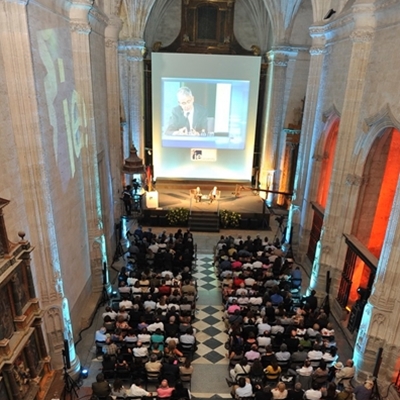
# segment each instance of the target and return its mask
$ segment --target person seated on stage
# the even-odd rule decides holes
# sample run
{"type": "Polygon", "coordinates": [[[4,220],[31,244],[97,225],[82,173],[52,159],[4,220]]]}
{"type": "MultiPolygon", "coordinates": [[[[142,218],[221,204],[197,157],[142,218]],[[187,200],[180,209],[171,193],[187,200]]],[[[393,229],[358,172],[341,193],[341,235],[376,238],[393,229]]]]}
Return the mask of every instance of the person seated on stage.
{"type": "Polygon", "coordinates": [[[210,193],[209,196],[209,204],[210,204],[216,199],[217,195],[217,188],[215,185],[214,187],[210,193]]]}
{"type": "Polygon", "coordinates": [[[195,193],[195,201],[197,202],[201,202],[202,194],[200,188],[201,187],[197,187],[195,193]]]}

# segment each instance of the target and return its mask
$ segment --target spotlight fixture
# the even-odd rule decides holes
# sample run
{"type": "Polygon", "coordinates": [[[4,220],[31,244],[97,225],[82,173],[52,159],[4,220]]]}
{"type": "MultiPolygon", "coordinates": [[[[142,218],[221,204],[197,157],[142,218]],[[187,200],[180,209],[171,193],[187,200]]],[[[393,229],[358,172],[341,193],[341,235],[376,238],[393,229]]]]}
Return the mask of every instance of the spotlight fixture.
{"type": "Polygon", "coordinates": [[[337,12],[335,10],[331,8],[326,14],[324,17],[324,20],[331,19],[329,18],[333,17],[331,16],[337,12]]]}
{"type": "Polygon", "coordinates": [[[81,371],[81,375],[80,373],[82,379],[84,379],[88,378],[89,372],[89,370],[85,368],[84,367],[81,371]]]}
{"type": "Polygon", "coordinates": [[[145,147],[145,151],[146,150],[148,155],[151,156],[152,154],[152,148],[148,147],[145,147]]]}

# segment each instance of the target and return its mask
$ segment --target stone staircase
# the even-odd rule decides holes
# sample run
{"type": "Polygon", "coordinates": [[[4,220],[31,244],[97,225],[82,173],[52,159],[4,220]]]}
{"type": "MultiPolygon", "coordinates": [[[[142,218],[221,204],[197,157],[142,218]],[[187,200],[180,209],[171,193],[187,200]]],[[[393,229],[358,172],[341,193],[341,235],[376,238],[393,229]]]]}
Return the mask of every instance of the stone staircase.
{"type": "Polygon", "coordinates": [[[189,218],[189,226],[191,231],[204,232],[219,232],[219,216],[217,212],[212,212],[192,211],[192,212],[189,218]]]}

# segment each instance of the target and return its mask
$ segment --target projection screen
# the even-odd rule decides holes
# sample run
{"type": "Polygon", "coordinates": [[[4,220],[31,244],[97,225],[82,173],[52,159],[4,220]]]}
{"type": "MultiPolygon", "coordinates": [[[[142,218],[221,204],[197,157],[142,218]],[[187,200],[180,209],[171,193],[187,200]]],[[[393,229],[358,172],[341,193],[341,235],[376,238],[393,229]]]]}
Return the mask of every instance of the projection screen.
{"type": "Polygon", "coordinates": [[[152,53],[153,158],[154,178],[228,180],[238,180],[247,181],[251,178],[261,58],[252,56],[208,55],[152,53]]]}

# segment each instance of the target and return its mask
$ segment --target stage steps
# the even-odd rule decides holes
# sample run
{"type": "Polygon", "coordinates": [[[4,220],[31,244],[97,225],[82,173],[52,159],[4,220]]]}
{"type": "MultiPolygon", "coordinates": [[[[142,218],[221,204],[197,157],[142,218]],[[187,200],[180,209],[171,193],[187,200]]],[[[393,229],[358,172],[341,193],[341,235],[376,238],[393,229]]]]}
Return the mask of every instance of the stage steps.
{"type": "Polygon", "coordinates": [[[210,212],[192,211],[192,212],[189,218],[189,227],[191,231],[204,232],[219,232],[219,216],[217,212],[210,212]]]}

